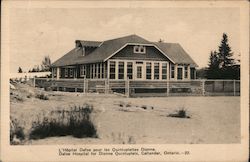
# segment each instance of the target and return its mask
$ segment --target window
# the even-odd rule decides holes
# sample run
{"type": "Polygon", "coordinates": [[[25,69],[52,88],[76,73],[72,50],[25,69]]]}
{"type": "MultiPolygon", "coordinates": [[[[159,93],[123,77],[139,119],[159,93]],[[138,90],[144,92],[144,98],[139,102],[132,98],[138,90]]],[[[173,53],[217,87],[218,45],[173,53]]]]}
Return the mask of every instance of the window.
{"type": "Polygon", "coordinates": [[[142,66],[137,66],[137,78],[142,78],[142,66]]]}
{"type": "Polygon", "coordinates": [[[90,78],[93,78],[93,64],[91,64],[90,67],[90,78]]]}
{"type": "Polygon", "coordinates": [[[106,75],[107,71],[107,64],[105,63],[103,63],[103,78],[106,78],[107,77],[107,73],[106,75]]]}
{"type": "Polygon", "coordinates": [[[173,65],[171,65],[171,78],[175,78],[175,66],[173,65]]]}
{"type": "Polygon", "coordinates": [[[178,67],[177,70],[177,78],[178,80],[182,80],[183,78],[183,68],[182,67],[178,67]]]}
{"type": "Polygon", "coordinates": [[[190,73],[191,77],[190,75],[191,79],[195,79],[195,75],[196,71],[195,73],[195,68],[190,68],[190,71],[191,75],[190,73]]]}
{"type": "Polygon", "coordinates": [[[184,66],[184,77],[187,78],[188,78],[188,66],[184,66]]]}
{"type": "Polygon", "coordinates": [[[93,64],[93,78],[97,77],[96,76],[96,66],[97,65],[93,64]]]}
{"type": "Polygon", "coordinates": [[[151,79],[151,64],[152,63],[148,62],[146,64],[146,79],[151,79]]]}
{"type": "Polygon", "coordinates": [[[124,79],[124,62],[119,62],[118,67],[119,65],[118,75],[118,79],[124,79]]]}
{"type": "Polygon", "coordinates": [[[86,66],[85,65],[81,65],[80,68],[80,75],[81,77],[85,77],[86,75],[86,66]]]}
{"type": "Polygon", "coordinates": [[[103,78],[103,72],[104,74],[103,69],[103,63],[101,63],[100,66],[100,78],[103,78]]]}
{"type": "Polygon", "coordinates": [[[136,53],[145,54],[146,52],[146,47],[145,46],[141,46],[140,44],[140,46],[136,45],[135,47],[134,45],[134,53],[136,53]]]}
{"type": "Polygon", "coordinates": [[[167,63],[162,63],[162,79],[165,80],[167,79],[167,63]]]}
{"type": "Polygon", "coordinates": [[[100,78],[100,68],[101,64],[95,64],[97,65],[96,68],[96,77],[99,78],[100,78]]]}
{"type": "Polygon", "coordinates": [[[159,63],[154,63],[154,79],[159,79],[159,63]]]}
{"type": "Polygon", "coordinates": [[[68,77],[68,68],[65,68],[65,77],[68,77]]]}
{"type": "Polygon", "coordinates": [[[115,79],[115,72],[116,62],[114,61],[110,61],[110,79],[115,79]]]}
{"type": "Polygon", "coordinates": [[[74,69],[70,68],[70,77],[73,77],[73,70],[74,69]]]}
{"type": "Polygon", "coordinates": [[[131,62],[127,62],[127,78],[129,79],[133,79],[133,63],[131,62]]]}

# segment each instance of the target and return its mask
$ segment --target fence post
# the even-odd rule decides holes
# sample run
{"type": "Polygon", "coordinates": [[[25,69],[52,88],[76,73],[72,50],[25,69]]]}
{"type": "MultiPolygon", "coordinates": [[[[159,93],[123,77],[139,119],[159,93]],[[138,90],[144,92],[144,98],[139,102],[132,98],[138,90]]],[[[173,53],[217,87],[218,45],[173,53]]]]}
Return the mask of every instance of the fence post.
{"type": "Polygon", "coordinates": [[[202,80],[202,96],[205,96],[205,80],[202,80]]]}
{"type": "Polygon", "coordinates": [[[236,96],[236,84],[234,79],[233,81],[234,92],[234,96],[236,96]]]}
{"type": "Polygon", "coordinates": [[[84,78],[84,94],[88,93],[87,92],[88,84],[88,79],[84,78]]]}
{"type": "Polygon", "coordinates": [[[36,84],[35,83],[35,79],[36,77],[34,75],[33,84],[34,88],[36,84]]]}
{"type": "Polygon", "coordinates": [[[169,84],[169,80],[167,80],[167,96],[169,96],[170,89],[168,88],[170,87],[169,84]]]}
{"type": "Polygon", "coordinates": [[[127,90],[127,92],[126,96],[129,97],[130,95],[130,82],[128,78],[125,82],[126,82],[125,90],[127,90]]]}
{"type": "Polygon", "coordinates": [[[105,81],[105,94],[109,93],[108,92],[108,83],[109,85],[108,80],[107,78],[105,81]]]}

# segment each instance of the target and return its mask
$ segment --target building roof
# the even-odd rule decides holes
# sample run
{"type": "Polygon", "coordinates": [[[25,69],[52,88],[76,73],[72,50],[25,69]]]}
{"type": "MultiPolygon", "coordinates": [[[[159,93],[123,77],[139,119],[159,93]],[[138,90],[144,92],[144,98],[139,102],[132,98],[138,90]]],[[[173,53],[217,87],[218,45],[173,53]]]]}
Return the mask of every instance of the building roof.
{"type": "Polygon", "coordinates": [[[79,41],[82,46],[94,47],[98,47],[102,42],[98,41],[92,41],[80,40],[76,40],[76,42],[79,41]]]}
{"type": "Polygon", "coordinates": [[[131,35],[123,37],[109,40],[107,40],[102,42],[92,41],[80,41],[83,47],[84,46],[88,46],[97,47],[93,52],[85,56],[82,56],[81,50],[79,46],[70,51],[52,64],[53,67],[70,65],[77,64],[82,64],[99,62],[103,62],[125,47],[128,44],[142,44],[155,46],[156,48],[160,49],[163,54],[175,63],[190,64],[192,65],[190,66],[197,66],[197,65],[192,59],[184,50],[179,44],[175,43],[162,43],[150,42],[143,38],[139,36],[135,35],[131,35]]]}

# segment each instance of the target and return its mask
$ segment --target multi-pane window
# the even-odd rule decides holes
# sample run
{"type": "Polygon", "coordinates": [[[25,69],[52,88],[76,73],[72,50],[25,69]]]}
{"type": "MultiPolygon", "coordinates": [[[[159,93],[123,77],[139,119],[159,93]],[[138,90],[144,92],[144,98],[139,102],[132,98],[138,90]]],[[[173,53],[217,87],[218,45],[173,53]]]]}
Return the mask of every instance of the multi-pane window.
{"type": "Polygon", "coordinates": [[[100,76],[101,70],[100,72],[101,69],[100,68],[101,64],[97,64],[97,69],[96,67],[97,71],[97,78],[100,78],[101,74],[100,76]]]}
{"type": "Polygon", "coordinates": [[[91,64],[90,67],[90,78],[93,78],[93,64],[91,64]]]}
{"type": "Polygon", "coordinates": [[[101,63],[100,66],[100,78],[103,78],[103,63],[101,63]]]}
{"type": "Polygon", "coordinates": [[[151,69],[151,64],[152,63],[148,62],[146,64],[146,79],[151,79],[151,72],[152,74],[151,69]]]}
{"type": "Polygon", "coordinates": [[[131,62],[127,62],[127,78],[129,79],[133,79],[133,63],[131,62]]]}
{"type": "Polygon", "coordinates": [[[146,52],[146,48],[147,47],[143,46],[139,45],[141,46],[137,45],[135,46],[134,47],[134,53],[138,53],[145,54],[146,52]]]}
{"type": "Polygon", "coordinates": [[[187,78],[188,78],[188,66],[184,66],[184,77],[187,78]]]}
{"type": "Polygon", "coordinates": [[[110,61],[110,79],[115,79],[115,72],[116,62],[114,61],[110,61]]]}
{"type": "Polygon", "coordinates": [[[65,68],[65,77],[68,77],[68,68],[65,68]]]}
{"type": "Polygon", "coordinates": [[[118,71],[118,79],[124,79],[124,62],[119,62],[118,65],[119,70],[118,71]]]}
{"type": "Polygon", "coordinates": [[[106,63],[103,63],[103,78],[106,78],[107,74],[106,76],[107,71],[106,73],[107,65],[106,63]]]}
{"type": "Polygon", "coordinates": [[[73,77],[73,70],[74,69],[70,68],[70,77],[73,77]]]}
{"type": "Polygon", "coordinates": [[[86,66],[85,65],[81,65],[80,68],[80,75],[81,77],[85,77],[86,75],[86,66]]]}
{"type": "Polygon", "coordinates": [[[137,78],[142,78],[142,66],[137,66],[137,78]]]}
{"type": "Polygon", "coordinates": [[[175,76],[175,66],[173,65],[171,65],[171,78],[174,78],[175,76]]]}
{"type": "Polygon", "coordinates": [[[154,79],[159,79],[159,63],[154,63],[154,79]]]}
{"type": "Polygon", "coordinates": [[[162,63],[162,79],[165,80],[167,79],[167,63],[162,63]]]}
{"type": "Polygon", "coordinates": [[[195,79],[195,68],[190,68],[190,76],[191,74],[190,78],[192,79],[195,79]]]}

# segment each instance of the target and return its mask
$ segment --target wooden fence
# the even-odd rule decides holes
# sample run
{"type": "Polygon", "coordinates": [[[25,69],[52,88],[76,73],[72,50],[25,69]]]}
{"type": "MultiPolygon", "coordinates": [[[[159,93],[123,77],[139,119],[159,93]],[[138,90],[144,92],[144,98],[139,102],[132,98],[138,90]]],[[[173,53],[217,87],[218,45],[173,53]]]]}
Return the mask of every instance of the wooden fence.
{"type": "Polygon", "coordinates": [[[54,80],[46,78],[35,78],[34,81],[34,86],[44,88],[47,90],[68,91],[71,92],[96,93],[121,93],[129,97],[160,96],[212,96],[216,95],[225,96],[240,96],[240,80],[202,80],[178,81],[173,81],[145,80],[141,81],[129,80],[118,80],[96,79],[64,79],[54,80]]]}

